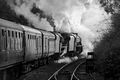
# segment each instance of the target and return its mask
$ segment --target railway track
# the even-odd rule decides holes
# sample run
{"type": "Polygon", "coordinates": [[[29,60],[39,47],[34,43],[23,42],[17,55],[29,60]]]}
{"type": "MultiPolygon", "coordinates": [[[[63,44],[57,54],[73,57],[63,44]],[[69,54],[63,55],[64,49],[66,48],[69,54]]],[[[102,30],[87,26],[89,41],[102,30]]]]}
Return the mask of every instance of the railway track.
{"type": "Polygon", "coordinates": [[[23,73],[21,70],[21,73],[17,76],[9,76],[12,78],[9,80],[18,80],[23,76],[39,68],[43,66],[48,65],[48,64],[53,62],[54,61],[49,59],[49,61],[42,60],[40,61],[40,65],[39,65],[35,67],[33,66],[35,68],[29,67],[31,68],[23,68],[23,73]],[[25,71],[26,70],[28,71],[25,71]]]}
{"type": "Polygon", "coordinates": [[[86,72],[86,62],[82,62],[84,63],[79,64],[74,71],[72,75],[70,80],[96,80],[90,71],[86,72]]]}
{"type": "Polygon", "coordinates": [[[81,65],[86,62],[86,59],[79,59],[71,63],[69,63],[63,66],[52,75],[48,80],[74,80],[72,79],[76,80],[78,80],[76,79],[78,78],[74,79],[73,73],[74,73],[77,66],[80,65],[81,65]]]}
{"type": "Polygon", "coordinates": [[[85,70],[86,66],[86,62],[81,62],[83,63],[78,64],[74,70],[71,76],[71,79],[69,80],[81,80],[79,77],[78,79],[77,72],[79,75],[86,74],[86,68],[85,70]],[[79,71],[77,70],[80,69],[79,71]]]}

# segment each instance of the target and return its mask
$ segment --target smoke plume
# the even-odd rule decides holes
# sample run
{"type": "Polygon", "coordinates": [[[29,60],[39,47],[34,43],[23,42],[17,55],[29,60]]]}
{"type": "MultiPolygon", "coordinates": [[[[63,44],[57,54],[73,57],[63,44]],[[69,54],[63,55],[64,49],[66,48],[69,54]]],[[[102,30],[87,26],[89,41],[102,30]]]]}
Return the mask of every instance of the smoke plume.
{"type": "Polygon", "coordinates": [[[27,19],[29,23],[33,24],[36,28],[40,28],[46,30],[52,31],[53,29],[51,25],[49,23],[46,18],[42,18],[39,16],[43,14],[42,13],[38,13],[34,14],[32,11],[33,8],[39,9],[37,7],[38,3],[37,5],[38,0],[6,0],[7,2],[10,6],[16,13],[18,16],[21,15],[22,15],[27,19]]]}
{"type": "Polygon", "coordinates": [[[33,14],[31,11],[35,4],[36,8],[37,8],[43,11],[45,15],[48,15],[53,17],[56,31],[66,32],[68,33],[75,32],[73,33],[78,33],[78,35],[82,38],[82,42],[84,51],[81,53],[86,55],[88,51],[92,51],[93,47],[92,41],[93,43],[95,36],[96,33],[99,28],[95,26],[98,25],[100,21],[104,20],[106,17],[106,15],[103,9],[101,8],[100,7],[98,2],[97,1],[97,0],[93,1],[95,0],[7,0],[8,3],[11,7],[18,15],[22,15],[26,18],[27,18],[29,22],[30,22],[36,27],[38,27],[44,29],[52,30],[52,28],[49,23],[48,23],[46,19],[40,19],[40,17],[41,13],[33,14]]]}

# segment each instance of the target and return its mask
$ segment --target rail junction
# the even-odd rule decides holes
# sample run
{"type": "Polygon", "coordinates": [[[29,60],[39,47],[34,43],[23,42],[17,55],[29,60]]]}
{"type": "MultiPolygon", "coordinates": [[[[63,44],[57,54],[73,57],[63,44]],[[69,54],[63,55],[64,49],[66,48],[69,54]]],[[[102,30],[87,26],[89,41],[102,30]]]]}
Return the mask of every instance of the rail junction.
{"type": "Polygon", "coordinates": [[[52,75],[48,80],[96,80],[89,71],[89,73],[86,72],[86,59],[84,58],[80,59],[79,59],[70,63],[66,64],[63,66],[52,75]]]}

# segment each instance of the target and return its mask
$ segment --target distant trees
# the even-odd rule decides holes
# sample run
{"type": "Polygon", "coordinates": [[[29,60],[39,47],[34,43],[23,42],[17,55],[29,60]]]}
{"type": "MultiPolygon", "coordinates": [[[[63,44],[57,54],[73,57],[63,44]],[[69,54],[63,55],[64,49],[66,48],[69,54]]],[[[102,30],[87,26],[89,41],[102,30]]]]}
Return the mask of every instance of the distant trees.
{"type": "Polygon", "coordinates": [[[94,49],[95,54],[96,66],[98,70],[98,72],[99,72],[104,76],[106,80],[117,80],[120,75],[120,0],[99,0],[101,4],[102,8],[103,6],[105,10],[108,14],[112,14],[111,18],[112,22],[110,27],[111,27],[108,32],[104,34],[100,42],[98,43],[97,44],[94,49]]]}
{"type": "Polygon", "coordinates": [[[103,6],[104,8],[107,13],[113,13],[111,14],[118,13],[119,13],[120,9],[120,0],[99,0],[101,4],[102,8],[103,6]]]}

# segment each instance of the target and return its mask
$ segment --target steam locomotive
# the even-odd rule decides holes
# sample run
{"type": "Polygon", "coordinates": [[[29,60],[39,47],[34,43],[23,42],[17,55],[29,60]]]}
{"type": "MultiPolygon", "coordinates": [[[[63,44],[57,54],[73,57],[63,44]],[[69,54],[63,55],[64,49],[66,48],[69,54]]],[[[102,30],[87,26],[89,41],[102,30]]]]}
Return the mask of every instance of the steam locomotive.
{"type": "Polygon", "coordinates": [[[0,79],[3,80],[13,80],[12,76],[14,76],[14,78],[18,77],[20,74],[29,72],[30,71],[34,68],[34,69],[39,67],[42,65],[49,63],[49,59],[52,58],[56,59],[62,54],[66,47],[67,50],[66,55],[71,56],[78,54],[81,52],[82,52],[82,48],[81,39],[77,34],[73,33],[74,34],[60,33],[47,31],[39,29],[32,28],[22,25],[17,24],[6,20],[0,19],[0,79]]]}

